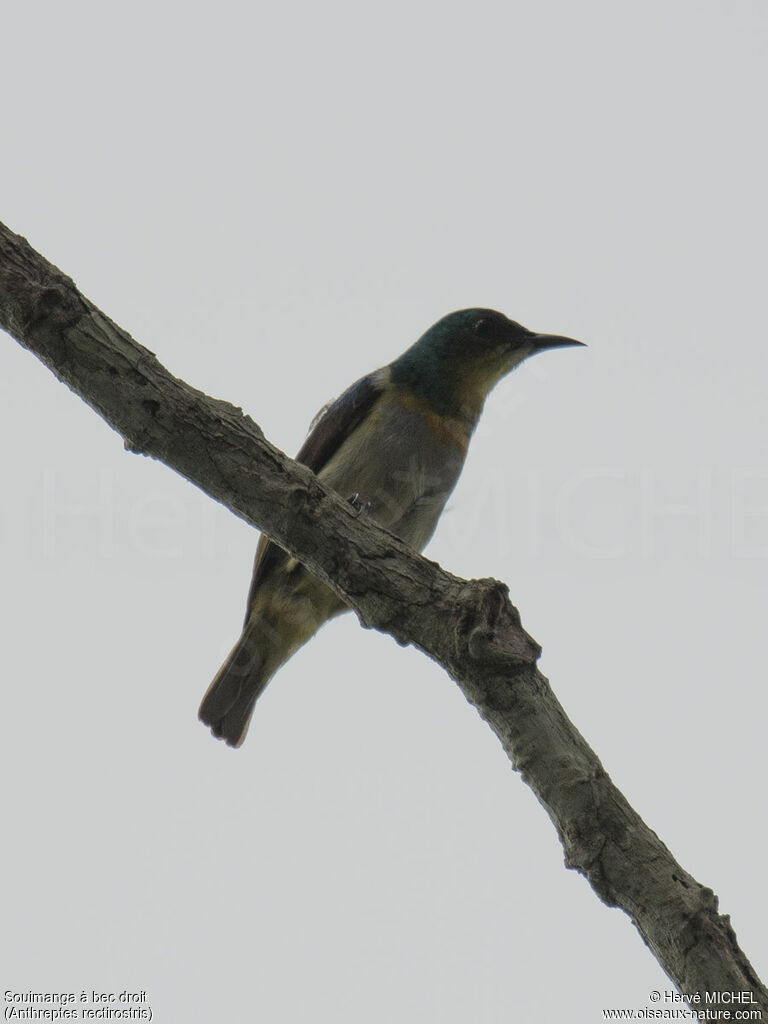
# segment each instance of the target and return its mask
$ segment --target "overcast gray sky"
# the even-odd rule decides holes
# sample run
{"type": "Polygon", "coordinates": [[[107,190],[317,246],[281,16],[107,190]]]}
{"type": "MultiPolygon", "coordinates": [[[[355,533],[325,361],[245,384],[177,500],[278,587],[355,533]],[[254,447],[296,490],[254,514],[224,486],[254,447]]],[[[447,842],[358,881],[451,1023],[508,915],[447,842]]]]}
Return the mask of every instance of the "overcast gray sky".
{"type": "MultiPolygon", "coordinates": [[[[466,305],[493,305],[534,329],[581,337],[590,348],[546,353],[504,381],[490,398],[464,474],[427,554],[457,574],[505,579],[528,629],[543,646],[542,670],[615,781],[689,871],[716,891],[758,973],[768,974],[764,917],[768,540],[768,348],[765,343],[768,17],[760,0],[625,0],[317,5],[48,3],[6,5],[2,68],[2,219],[72,277],[92,300],[194,386],[242,405],[281,448],[295,452],[316,409],[362,374],[393,359],[441,314],[466,305]]],[[[671,987],[625,916],[600,904],[582,878],[567,870],[550,820],[509,766],[495,738],[437,666],[346,618],[332,623],[281,671],[259,703],[245,747],[233,753],[195,721],[200,697],[240,629],[256,534],[161,465],[124,453],[118,437],[6,335],[0,345],[0,406],[4,494],[0,512],[4,701],[0,763],[5,783],[0,991],[144,991],[159,1023],[253,1020],[297,1024],[601,1021],[603,1009],[647,1007],[651,990],[671,987]]]]}

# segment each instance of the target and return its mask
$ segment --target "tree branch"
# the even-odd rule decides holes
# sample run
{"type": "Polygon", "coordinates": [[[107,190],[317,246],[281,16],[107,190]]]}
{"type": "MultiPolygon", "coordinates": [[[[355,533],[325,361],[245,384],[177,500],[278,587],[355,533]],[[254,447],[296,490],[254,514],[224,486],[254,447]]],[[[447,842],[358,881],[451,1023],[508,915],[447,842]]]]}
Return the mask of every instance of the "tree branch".
{"type": "Polygon", "coordinates": [[[365,625],[391,634],[401,644],[412,643],[444,667],[498,736],[513,765],[548,812],[564,845],[566,865],[583,873],[603,903],[625,910],[667,974],[696,1010],[708,1007],[713,1020],[718,1007],[706,1002],[707,993],[748,992],[768,1021],[768,993],[739,947],[728,917],[719,915],[717,897],[686,872],[615,787],[592,750],[567,717],[536,665],[541,649],[523,629],[504,584],[490,579],[467,581],[452,576],[371,521],[359,518],[349,504],[267,441],[256,424],[240,408],[208,396],[171,375],[158,360],[82,296],[73,282],[6,227],[0,224],[0,324],[120,433],[127,449],[159,459],[281,545],[344,598],[365,625]]]}

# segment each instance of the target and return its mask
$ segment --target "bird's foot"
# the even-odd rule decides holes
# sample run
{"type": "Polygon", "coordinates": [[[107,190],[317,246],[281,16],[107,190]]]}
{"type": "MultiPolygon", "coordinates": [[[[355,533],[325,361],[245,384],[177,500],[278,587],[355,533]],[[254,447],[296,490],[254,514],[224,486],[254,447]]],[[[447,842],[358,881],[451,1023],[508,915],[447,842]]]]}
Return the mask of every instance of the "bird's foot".
{"type": "Polygon", "coordinates": [[[358,517],[362,514],[367,515],[372,508],[372,503],[362,499],[358,491],[356,492],[348,498],[348,502],[355,509],[356,517],[358,517]]]}

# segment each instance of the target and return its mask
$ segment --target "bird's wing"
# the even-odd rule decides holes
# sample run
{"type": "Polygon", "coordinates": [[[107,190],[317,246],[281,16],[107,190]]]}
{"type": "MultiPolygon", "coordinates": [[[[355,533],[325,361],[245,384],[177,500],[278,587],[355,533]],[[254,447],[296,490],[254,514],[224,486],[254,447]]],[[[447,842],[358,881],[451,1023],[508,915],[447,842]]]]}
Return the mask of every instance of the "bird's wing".
{"type": "MultiPolygon", "coordinates": [[[[388,376],[380,370],[359,379],[338,398],[322,409],[312,422],[307,438],[296,456],[296,460],[318,474],[344,442],[365,419],[383,392],[388,376]]],[[[263,534],[257,547],[251,584],[247,602],[246,623],[257,590],[264,579],[287,558],[284,551],[263,534]]]]}
{"type": "Polygon", "coordinates": [[[344,442],[367,416],[384,389],[386,378],[382,371],[376,371],[355,382],[338,398],[321,409],[310,425],[310,433],[296,456],[296,461],[308,466],[314,473],[318,474],[344,442]]]}

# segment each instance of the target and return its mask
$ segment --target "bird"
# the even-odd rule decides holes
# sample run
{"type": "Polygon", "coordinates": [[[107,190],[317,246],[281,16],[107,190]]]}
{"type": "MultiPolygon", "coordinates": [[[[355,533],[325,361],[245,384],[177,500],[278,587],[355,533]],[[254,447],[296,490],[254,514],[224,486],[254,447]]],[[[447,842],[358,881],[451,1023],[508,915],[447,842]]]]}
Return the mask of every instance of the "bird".
{"type": "MultiPolygon", "coordinates": [[[[507,374],[530,356],[552,349],[584,344],[569,337],[533,332],[495,309],[467,308],[443,316],[398,358],[358,380],[317,415],[295,460],[309,467],[319,479],[419,552],[426,546],[462,470],[468,445],[490,390],[507,374]]],[[[263,534],[258,543],[242,633],[204,695],[198,716],[215,736],[235,748],[243,745],[256,701],[276,671],[330,619],[348,609],[342,599],[310,573],[297,560],[263,534]]]]}

